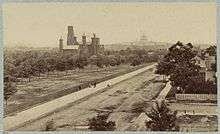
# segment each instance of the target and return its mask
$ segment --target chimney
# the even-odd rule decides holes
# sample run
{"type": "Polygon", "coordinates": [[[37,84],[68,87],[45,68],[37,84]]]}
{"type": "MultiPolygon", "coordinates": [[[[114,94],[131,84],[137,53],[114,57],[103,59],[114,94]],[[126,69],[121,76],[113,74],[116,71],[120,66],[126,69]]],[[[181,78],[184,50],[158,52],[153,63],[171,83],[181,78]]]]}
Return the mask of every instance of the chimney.
{"type": "Polygon", "coordinates": [[[74,35],[73,26],[68,26],[67,40],[67,45],[74,45],[75,41],[74,43],[74,35]]]}
{"type": "Polygon", "coordinates": [[[82,44],[85,45],[86,45],[86,37],[85,32],[82,37],[82,44]]]}
{"type": "Polygon", "coordinates": [[[59,40],[59,51],[62,52],[63,50],[63,41],[62,36],[59,40]]]}

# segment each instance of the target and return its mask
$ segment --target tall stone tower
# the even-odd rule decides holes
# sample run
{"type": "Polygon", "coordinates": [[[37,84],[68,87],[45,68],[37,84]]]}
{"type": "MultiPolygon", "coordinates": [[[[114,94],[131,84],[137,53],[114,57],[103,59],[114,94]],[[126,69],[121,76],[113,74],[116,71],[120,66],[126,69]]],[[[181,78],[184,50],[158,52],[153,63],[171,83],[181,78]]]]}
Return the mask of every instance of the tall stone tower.
{"type": "Polygon", "coordinates": [[[59,51],[62,52],[63,50],[63,41],[62,36],[59,40],[59,51]]]}
{"type": "Polygon", "coordinates": [[[97,39],[95,34],[94,33],[92,39],[91,37],[92,42],[91,46],[92,48],[90,53],[93,55],[96,55],[97,53],[97,46],[98,48],[97,43],[97,39]]]}
{"type": "Polygon", "coordinates": [[[68,30],[67,39],[67,45],[74,45],[75,43],[74,35],[73,26],[68,26],[68,30]]]}

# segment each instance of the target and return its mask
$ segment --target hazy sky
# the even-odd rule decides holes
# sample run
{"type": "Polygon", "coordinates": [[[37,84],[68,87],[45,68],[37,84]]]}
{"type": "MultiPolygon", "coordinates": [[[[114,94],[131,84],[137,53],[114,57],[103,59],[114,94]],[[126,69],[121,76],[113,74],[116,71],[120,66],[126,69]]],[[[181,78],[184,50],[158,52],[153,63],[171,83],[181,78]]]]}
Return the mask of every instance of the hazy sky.
{"type": "Polygon", "coordinates": [[[58,38],[62,35],[66,43],[67,25],[73,25],[75,32],[78,37],[78,40],[81,40],[81,36],[84,32],[90,36],[93,31],[100,37],[103,44],[110,43],[133,41],[139,38],[144,32],[152,41],[175,42],[179,40],[183,42],[202,43],[216,43],[216,7],[215,3],[128,3],[73,3],[49,3],[51,4],[42,3],[16,4],[8,3],[3,5],[3,16],[4,38],[5,45],[22,44],[31,44],[37,46],[51,46],[58,47],[58,38]]]}

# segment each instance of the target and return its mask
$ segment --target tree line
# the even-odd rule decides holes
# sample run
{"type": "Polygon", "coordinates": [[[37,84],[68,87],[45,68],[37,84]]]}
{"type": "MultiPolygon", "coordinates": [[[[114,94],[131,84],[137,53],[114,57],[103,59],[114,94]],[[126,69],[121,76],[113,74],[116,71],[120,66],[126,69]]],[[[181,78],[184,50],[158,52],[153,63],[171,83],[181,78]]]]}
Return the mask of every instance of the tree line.
{"type": "Polygon", "coordinates": [[[117,66],[121,64],[129,64],[132,66],[136,66],[144,63],[151,62],[156,62],[159,58],[157,54],[149,55],[146,50],[133,50],[127,49],[129,50],[113,51],[107,51],[103,54],[94,55],[89,57],[77,54],[71,53],[61,53],[57,50],[53,50],[49,51],[49,50],[44,51],[38,50],[30,50],[26,51],[16,50],[5,50],[4,53],[4,96],[7,103],[8,98],[12,95],[17,91],[16,86],[16,82],[24,79],[28,79],[29,83],[31,81],[31,77],[40,77],[42,73],[48,75],[51,73],[55,74],[55,72],[64,71],[68,74],[68,70],[80,69],[84,69],[85,66],[89,65],[95,65],[100,68],[108,67],[113,66],[117,66]]]}
{"type": "Polygon", "coordinates": [[[131,50],[127,51],[124,51],[110,52],[110,55],[108,51],[104,54],[94,55],[90,57],[87,57],[71,53],[62,53],[55,51],[49,52],[51,51],[28,51],[22,52],[18,51],[6,52],[4,54],[4,76],[10,77],[11,81],[16,81],[16,78],[29,78],[32,76],[39,76],[42,74],[49,74],[50,72],[59,71],[65,71],[72,70],[78,68],[78,69],[82,69],[89,64],[99,66],[97,67],[102,68],[112,66],[117,66],[121,64],[129,64],[132,66],[140,65],[140,64],[148,62],[155,62],[159,59],[157,55],[148,55],[148,52],[145,50],[131,50]]]}

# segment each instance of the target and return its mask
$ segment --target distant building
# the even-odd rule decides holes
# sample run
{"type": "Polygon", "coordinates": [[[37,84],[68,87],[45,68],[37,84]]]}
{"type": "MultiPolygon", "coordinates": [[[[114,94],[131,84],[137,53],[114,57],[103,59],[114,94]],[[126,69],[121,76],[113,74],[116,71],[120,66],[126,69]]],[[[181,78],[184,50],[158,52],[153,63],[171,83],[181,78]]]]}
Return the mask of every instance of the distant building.
{"type": "Polygon", "coordinates": [[[144,34],[143,34],[140,39],[139,43],[142,45],[147,45],[148,41],[147,36],[144,34]]]}
{"type": "Polygon", "coordinates": [[[200,72],[201,76],[203,77],[205,81],[209,80],[210,81],[215,81],[214,75],[215,77],[215,72],[212,68],[213,64],[215,64],[216,61],[215,56],[210,56],[208,53],[207,55],[206,53],[205,58],[204,60],[198,56],[195,56],[194,61],[195,59],[196,64],[200,66],[201,67],[200,72]]]}
{"type": "Polygon", "coordinates": [[[143,46],[152,44],[152,42],[149,42],[147,37],[144,33],[141,37],[140,35],[140,39],[136,41],[132,42],[131,41],[131,45],[136,45],[143,46]]]}
{"type": "Polygon", "coordinates": [[[215,77],[215,72],[212,68],[212,67],[215,63],[216,62],[215,57],[215,56],[206,55],[205,58],[206,72],[206,80],[215,81],[214,75],[215,77]]]}
{"type": "Polygon", "coordinates": [[[91,37],[91,42],[87,42],[87,39],[85,34],[82,35],[82,41],[80,44],[77,40],[77,38],[74,34],[73,26],[68,26],[67,41],[66,45],[63,44],[63,41],[62,36],[59,40],[59,48],[60,52],[67,53],[76,53],[78,54],[87,56],[96,55],[104,52],[104,45],[101,45],[100,42],[100,38],[97,38],[95,34],[94,33],[92,39],[91,37]]]}

